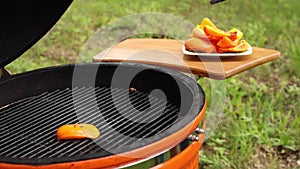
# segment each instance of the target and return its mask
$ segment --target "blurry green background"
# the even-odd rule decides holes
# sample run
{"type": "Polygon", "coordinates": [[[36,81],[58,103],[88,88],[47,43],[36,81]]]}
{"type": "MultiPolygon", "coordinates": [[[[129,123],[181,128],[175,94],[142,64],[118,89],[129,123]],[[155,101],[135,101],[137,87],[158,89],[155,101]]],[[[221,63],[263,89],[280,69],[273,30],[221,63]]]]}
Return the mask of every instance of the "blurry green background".
{"type": "MultiPolygon", "coordinates": [[[[6,67],[13,74],[49,66],[75,63],[78,56],[84,44],[93,33],[103,26],[121,17],[142,12],[161,12],[175,15],[194,24],[199,24],[204,17],[208,17],[219,27],[226,30],[236,27],[244,32],[244,38],[253,46],[263,47],[280,51],[282,55],[278,60],[259,66],[228,79],[226,83],[227,91],[226,95],[227,101],[222,119],[214,134],[205,143],[200,152],[200,168],[300,168],[300,118],[299,114],[300,106],[300,28],[300,0],[230,0],[214,5],[210,5],[208,0],[187,0],[183,1],[169,0],[140,1],[136,0],[75,0],[68,10],[51,30],[27,52],[6,67]]],[[[146,34],[139,37],[156,38],[168,38],[161,35],[151,34],[146,34]]],[[[205,78],[200,81],[208,94],[210,89],[205,78]]]]}

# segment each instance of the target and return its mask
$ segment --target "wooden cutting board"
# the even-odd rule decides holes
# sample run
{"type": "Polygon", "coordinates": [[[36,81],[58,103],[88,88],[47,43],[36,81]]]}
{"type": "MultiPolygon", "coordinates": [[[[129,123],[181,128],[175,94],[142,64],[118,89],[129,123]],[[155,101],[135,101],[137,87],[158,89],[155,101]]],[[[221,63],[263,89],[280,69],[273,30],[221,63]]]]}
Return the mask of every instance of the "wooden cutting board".
{"type": "Polygon", "coordinates": [[[259,65],[276,59],[280,57],[280,53],[279,51],[256,47],[252,47],[253,51],[251,55],[230,57],[219,59],[220,58],[213,59],[206,57],[186,55],[182,52],[183,41],[168,39],[127,39],[100,53],[93,57],[93,62],[129,62],[151,64],[168,67],[176,70],[220,80],[228,78],[259,65]]]}

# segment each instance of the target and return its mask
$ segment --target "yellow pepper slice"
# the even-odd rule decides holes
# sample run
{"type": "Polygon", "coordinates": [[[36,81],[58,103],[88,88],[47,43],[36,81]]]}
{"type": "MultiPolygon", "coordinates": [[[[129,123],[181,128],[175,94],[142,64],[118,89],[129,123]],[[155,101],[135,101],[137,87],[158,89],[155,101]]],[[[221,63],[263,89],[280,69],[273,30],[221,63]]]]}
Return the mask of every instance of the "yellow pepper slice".
{"type": "Polygon", "coordinates": [[[205,24],[206,25],[210,26],[214,28],[218,28],[217,27],[209,18],[205,17],[204,19],[203,17],[201,24],[196,26],[200,27],[198,28],[204,29],[205,24]]]}
{"type": "Polygon", "coordinates": [[[237,38],[240,40],[243,36],[243,32],[236,28],[232,28],[229,32],[236,32],[237,34],[237,38]]]}

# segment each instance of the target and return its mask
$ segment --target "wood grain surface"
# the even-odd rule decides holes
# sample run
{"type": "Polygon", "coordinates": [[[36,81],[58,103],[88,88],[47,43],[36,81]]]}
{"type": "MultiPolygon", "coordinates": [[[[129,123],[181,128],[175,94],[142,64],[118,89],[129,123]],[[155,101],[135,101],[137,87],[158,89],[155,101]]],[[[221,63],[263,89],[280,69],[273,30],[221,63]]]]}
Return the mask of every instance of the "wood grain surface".
{"type": "Polygon", "coordinates": [[[94,62],[129,62],[149,64],[163,66],[177,70],[198,75],[207,77],[218,80],[225,79],[257,66],[276,59],[280,57],[280,53],[279,51],[262,48],[254,47],[251,55],[245,56],[238,56],[220,59],[219,57],[213,57],[192,56],[183,54],[182,49],[183,41],[179,40],[165,39],[127,39],[98,54],[92,58],[94,62]]]}

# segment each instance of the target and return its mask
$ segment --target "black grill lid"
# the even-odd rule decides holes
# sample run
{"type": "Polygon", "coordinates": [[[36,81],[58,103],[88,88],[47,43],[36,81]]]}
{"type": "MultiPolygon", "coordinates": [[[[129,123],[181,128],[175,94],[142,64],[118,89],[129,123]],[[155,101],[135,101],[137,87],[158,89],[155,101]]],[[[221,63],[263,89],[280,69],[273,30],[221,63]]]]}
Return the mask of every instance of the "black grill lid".
{"type": "Polygon", "coordinates": [[[50,30],[64,13],[73,1],[71,0],[43,0],[39,1],[27,0],[20,1],[12,0],[1,3],[0,8],[0,23],[1,21],[0,30],[0,68],[1,68],[8,64],[21,55],[30,48],[50,30]]]}

